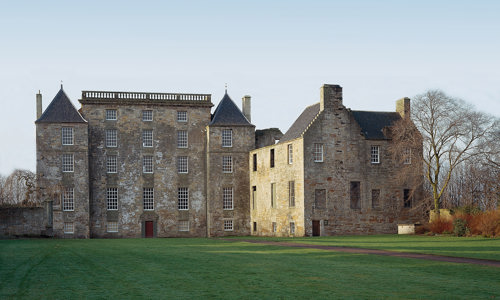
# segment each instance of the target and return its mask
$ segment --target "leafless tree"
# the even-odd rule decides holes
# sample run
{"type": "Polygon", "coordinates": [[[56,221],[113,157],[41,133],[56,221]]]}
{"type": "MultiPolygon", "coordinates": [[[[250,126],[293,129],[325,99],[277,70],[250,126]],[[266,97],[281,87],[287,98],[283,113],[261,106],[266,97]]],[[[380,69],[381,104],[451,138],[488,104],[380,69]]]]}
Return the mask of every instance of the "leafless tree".
{"type": "Polygon", "coordinates": [[[3,182],[1,192],[2,199],[2,204],[13,205],[28,206],[32,206],[37,205],[36,184],[36,177],[34,173],[28,170],[23,170],[15,169],[3,182]]]}
{"type": "Polygon", "coordinates": [[[491,146],[486,147],[495,135],[500,131],[498,119],[486,114],[474,110],[472,106],[459,99],[453,98],[438,90],[429,90],[423,94],[415,96],[412,101],[411,120],[405,119],[394,126],[393,131],[395,136],[394,143],[395,152],[404,153],[405,149],[415,147],[415,138],[409,138],[410,134],[417,136],[413,131],[417,129],[424,145],[418,159],[412,152],[412,158],[417,163],[417,167],[412,163],[412,168],[418,168],[418,162],[422,163],[424,170],[424,177],[429,185],[431,192],[434,210],[438,215],[442,197],[449,184],[455,169],[464,162],[487,154],[494,164],[499,162],[493,156],[498,149],[493,150],[491,146]]]}

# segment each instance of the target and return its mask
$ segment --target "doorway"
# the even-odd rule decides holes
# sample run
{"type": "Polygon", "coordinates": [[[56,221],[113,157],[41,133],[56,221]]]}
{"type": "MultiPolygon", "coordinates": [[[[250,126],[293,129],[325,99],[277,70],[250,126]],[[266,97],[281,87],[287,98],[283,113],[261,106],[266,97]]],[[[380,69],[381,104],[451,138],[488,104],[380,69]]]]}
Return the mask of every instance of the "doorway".
{"type": "Polygon", "coordinates": [[[146,238],[150,238],[154,237],[154,230],[153,221],[145,221],[145,236],[146,238]]]}
{"type": "Polygon", "coordinates": [[[312,235],[315,236],[320,236],[320,221],[318,220],[313,220],[312,223],[312,227],[313,231],[312,235]]]}

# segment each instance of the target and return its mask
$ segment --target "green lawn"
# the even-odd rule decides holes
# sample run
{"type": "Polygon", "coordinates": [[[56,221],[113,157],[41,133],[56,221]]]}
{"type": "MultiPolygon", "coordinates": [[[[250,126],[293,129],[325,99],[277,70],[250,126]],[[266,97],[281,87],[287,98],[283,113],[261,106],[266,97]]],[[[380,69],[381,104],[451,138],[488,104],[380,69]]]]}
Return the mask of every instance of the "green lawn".
{"type": "MultiPolygon", "coordinates": [[[[312,299],[341,298],[364,299],[444,299],[500,299],[500,268],[380,256],[342,253],[311,249],[292,248],[213,239],[128,239],[106,240],[48,240],[0,240],[0,299],[19,298],[37,299],[42,298],[58,299],[63,298],[153,298],[176,299],[196,298],[207,299],[312,299]]],[[[314,242],[325,242],[329,239],[305,239],[314,242]]],[[[373,237],[357,237],[361,240],[373,237]]]]}
{"type": "MultiPolygon", "coordinates": [[[[441,236],[401,235],[374,235],[370,236],[342,236],[305,238],[273,238],[251,237],[251,239],[258,239],[282,241],[330,246],[353,247],[359,248],[376,249],[404,252],[421,253],[452,256],[475,258],[495,260],[500,260],[500,238],[468,237],[441,236]]],[[[247,237],[242,239],[249,239],[247,237]]]]}

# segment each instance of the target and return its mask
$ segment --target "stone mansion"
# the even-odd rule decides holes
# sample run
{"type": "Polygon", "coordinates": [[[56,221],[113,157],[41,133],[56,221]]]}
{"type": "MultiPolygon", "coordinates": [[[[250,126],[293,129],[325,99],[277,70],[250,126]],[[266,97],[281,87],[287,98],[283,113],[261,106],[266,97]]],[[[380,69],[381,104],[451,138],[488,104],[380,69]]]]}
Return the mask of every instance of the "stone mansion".
{"type": "Polygon", "coordinates": [[[320,92],[320,101],[306,108],[284,135],[277,129],[256,130],[251,121],[251,98],[243,96],[241,111],[226,93],[213,112],[210,94],[137,93],[131,92],[83,91],[78,111],[73,105],[62,88],[42,114],[42,95],[37,95],[36,143],[37,155],[37,185],[41,199],[45,204],[45,232],[55,237],[76,238],[197,237],[208,237],[232,235],[307,236],[372,233],[396,233],[398,223],[415,223],[420,217],[412,208],[419,197],[410,197],[410,187],[397,185],[394,180],[400,165],[387,153],[391,140],[386,131],[395,121],[410,116],[410,101],[407,97],[398,101],[396,112],[353,111],[344,106],[341,87],[337,85],[322,85],[320,92]]]}

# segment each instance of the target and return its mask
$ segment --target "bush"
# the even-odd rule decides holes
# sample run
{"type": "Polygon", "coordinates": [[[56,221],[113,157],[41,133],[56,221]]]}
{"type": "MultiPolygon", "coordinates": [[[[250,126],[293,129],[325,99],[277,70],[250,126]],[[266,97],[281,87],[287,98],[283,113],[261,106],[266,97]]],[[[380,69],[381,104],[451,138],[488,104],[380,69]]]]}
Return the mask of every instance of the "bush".
{"type": "Polygon", "coordinates": [[[482,214],[481,215],[477,223],[477,228],[483,236],[492,237],[497,235],[498,234],[496,233],[500,231],[500,210],[495,210],[497,211],[488,211],[482,214]]]}
{"type": "Polygon", "coordinates": [[[462,236],[466,235],[467,231],[467,221],[464,219],[458,218],[453,221],[453,233],[458,236],[462,236]]]}
{"type": "Polygon", "coordinates": [[[452,220],[447,219],[440,217],[438,217],[430,223],[430,231],[436,234],[450,233],[453,231],[453,227],[452,220]]]}

